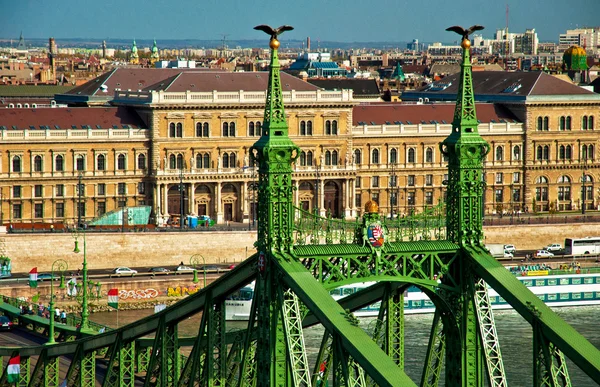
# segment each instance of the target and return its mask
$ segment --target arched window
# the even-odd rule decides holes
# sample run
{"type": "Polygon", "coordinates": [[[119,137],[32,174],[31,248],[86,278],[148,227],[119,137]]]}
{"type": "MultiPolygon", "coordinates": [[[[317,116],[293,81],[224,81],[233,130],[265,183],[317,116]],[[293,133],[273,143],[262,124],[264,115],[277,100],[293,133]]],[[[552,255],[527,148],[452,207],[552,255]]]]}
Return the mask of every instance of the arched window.
{"type": "Polygon", "coordinates": [[[62,155],[57,155],[55,159],[55,167],[56,171],[64,171],[64,159],[62,155]]]}
{"type": "Polygon", "coordinates": [[[235,129],[236,131],[235,122],[230,122],[229,127],[229,135],[230,137],[234,137],[236,136],[235,129]]]}
{"type": "Polygon", "coordinates": [[[203,168],[211,168],[210,161],[210,154],[206,153],[203,157],[203,168]]]}
{"type": "Polygon", "coordinates": [[[312,123],[313,122],[309,120],[306,124],[306,135],[311,136],[312,136],[313,132],[312,123]]]}
{"type": "Polygon", "coordinates": [[[559,177],[558,182],[559,183],[570,183],[571,181],[570,177],[566,176],[567,175],[563,175],[559,177]]]}
{"type": "Polygon", "coordinates": [[[594,116],[589,116],[588,119],[588,129],[593,130],[594,128],[594,116]]]}
{"type": "Polygon", "coordinates": [[[228,153],[224,153],[222,157],[222,162],[223,168],[229,168],[229,155],[228,153]]]}
{"type": "Polygon", "coordinates": [[[325,165],[331,165],[331,153],[330,151],[326,151],[325,154],[325,165]]]}
{"type": "Polygon", "coordinates": [[[513,159],[516,160],[520,160],[521,156],[521,149],[519,145],[513,147],[513,159]]]}
{"type": "Polygon", "coordinates": [[[332,153],[331,165],[338,165],[338,152],[334,150],[332,153]]]}
{"type": "Polygon", "coordinates": [[[432,148],[427,148],[425,154],[425,162],[427,163],[431,163],[434,161],[433,158],[434,153],[432,148]]]}
{"type": "Polygon", "coordinates": [[[543,150],[542,146],[537,146],[536,153],[536,159],[538,160],[542,160],[543,158],[543,150]]]}
{"type": "Polygon", "coordinates": [[[583,116],[582,119],[582,128],[583,130],[587,130],[588,128],[588,118],[587,116],[583,116]]]}
{"type": "Polygon", "coordinates": [[[255,126],[254,122],[249,122],[249,136],[255,136],[255,126]]]}
{"type": "Polygon", "coordinates": [[[203,137],[209,138],[209,123],[205,123],[207,122],[203,123],[203,137]]]}
{"type": "Polygon", "coordinates": [[[124,154],[119,154],[117,158],[117,169],[120,170],[125,170],[126,168],[126,158],[124,154]]]}
{"type": "Polygon", "coordinates": [[[572,159],[572,149],[571,145],[567,145],[565,148],[565,159],[570,160],[572,159]]]}
{"type": "Polygon", "coordinates": [[[395,164],[398,162],[397,151],[395,148],[392,148],[390,151],[390,157],[389,159],[390,163],[395,164]]]}
{"type": "Polygon", "coordinates": [[[169,137],[176,137],[176,130],[175,123],[170,123],[169,128],[169,137]]]}
{"type": "Polygon", "coordinates": [[[561,116],[559,119],[559,130],[561,130],[561,131],[566,129],[566,120],[564,116],[561,116]]]}
{"type": "Polygon", "coordinates": [[[42,158],[40,155],[36,155],[34,158],[34,172],[42,172],[42,158]]]}
{"type": "Polygon", "coordinates": [[[144,154],[139,154],[138,157],[137,164],[137,168],[140,169],[146,169],[146,155],[144,154]]]}
{"type": "Polygon", "coordinates": [[[229,123],[225,122],[223,122],[222,136],[224,137],[228,137],[229,135],[229,123]]]}
{"type": "Polygon", "coordinates": [[[331,121],[327,120],[325,123],[325,133],[326,135],[330,135],[332,134],[331,131],[331,121]]]}
{"type": "Polygon", "coordinates": [[[259,121],[258,120],[255,124],[255,135],[258,136],[262,136],[262,123],[259,121]]]}
{"type": "Polygon", "coordinates": [[[308,151],[306,157],[306,165],[311,166],[313,165],[313,155],[312,151],[308,151]]]}
{"type": "Polygon", "coordinates": [[[177,165],[176,163],[176,159],[175,155],[171,154],[169,157],[169,168],[171,169],[175,169],[177,165]]]}
{"type": "Polygon", "coordinates": [[[359,149],[355,149],[354,154],[354,163],[358,165],[362,164],[361,163],[361,151],[359,149]]]}
{"type": "Polygon", "coordinates": [[[338,133],[338,124],[337,120],[332,120],[332,135],[337,135],[338,133]]]}
{"type": "Polygon", "coordinates": [[[20,156],[14,156],[12,160],[12,172],[21,172],[22,165],[20,156]]]}
{"type": "Polygon", "coordinates": [[[106,162],[105,155],[101,154],[100,153],[97,157],[97,170],[102,171],[106,170],[106,162]]]}
{"type": "Polygon", "coordinates": [[[177,157],[177,169],[183,169],[184,167],[184,163],[183,156],[182,154],[178,154],[177,157]]]}
{"type": "Polygon", "coordinates": [[[200,154],[196,154],[195,160],[196,159],[195,167],[198,169],[204,168],[203,167],[203,158],[202,154],[198,153],[200,154]]]}
{"type": "Polygon", "coordinates": [[[379,150],[377,149],[373,149],[372,154],[371,163],[374,164],[379,164],[379,150]]]}
{"type": "Polygon", "coordinates": [[[305,121],[301,121],[300,124],[300,134],[301,136],[305,136],[307,134],[306,131],[306,123],[305,121]]]}
{"type": "Polygon", "coordinates": [[[76,161],[76,170],[79,171],[83,171],[85,168],[85,159],[83,155],[78,155],[76,161]]]}
{"type": "Polygon", "coordinates": [[[548,180],[545,176],[541,176],[536,179],[536,184],[548,184],[548,180]]]}
{"type": "Polygon", "coordinates": [[[414,148],[409,148],[408,150],[408,154],[407,159],[408,157],[408,163],[415,163],[416,161],[416,153],[414,148]]]}
{"type": "Polygon", "coordinates": [[[549,146],[547,145],[544,146],[543,155],[543,159],[545,160],[549,160],[549,146]]]}
{"type": "Polygon", "coordinates": [[[229,160],[230,168],[235,168],[236,166],[236,155],[233,151],[230,155],[229,160]]]}
{"type": "Polygon", "coordinates": [[[594,145],[588,145],[587,153],[588,157],[590,160],[594,160],[594,145]]]}
{"type": "Polygon", "coordinates": [[[503,148],[502,146],[498,146],[496,147],[495,156],[495,160],[498,161],[503,161],[503,148]]]}
{"type": "Polygon", "coordinates": [[[183,137],[183,128],[182,123],[177,123],[176,128],[176,137],[180,137],[179,138],[183,137]]]}
{"type": "Polygon", "coordinates": [[[560,160],[564,160],[565,158],[565,146],[563,145],[562,144],[559,148],[559,158],[560,160]]]}
{"type": "Polygon", "coordinates": [[[537,118],[537,125],[536,129],[539,131],[541,131],[543,128],[543,119],[541,116],[537,118]]]}
{"type": "Polygon", "coordinates": [[[199,122],[197,123],[196,124],[196,137],[203,137],[203,123],[199,122]]]}
{"type": "Polygon", "coordinates": [[[303,150],[300,154],[300,165],[302,166],[306,166],[306,154],[303,150]]]}
{"type": "Polygon", "coordinates": [[[571,116],[567,116],[566,119],[566,130],[570,130],[572,129],[571,124],[571,116]]]}
{"type": "Polygon", "coordinates": [[[548,117],[544,117],[544,122],[543,129],[544,131],[548,131],[549,129],[549,119],[548,117]]]}

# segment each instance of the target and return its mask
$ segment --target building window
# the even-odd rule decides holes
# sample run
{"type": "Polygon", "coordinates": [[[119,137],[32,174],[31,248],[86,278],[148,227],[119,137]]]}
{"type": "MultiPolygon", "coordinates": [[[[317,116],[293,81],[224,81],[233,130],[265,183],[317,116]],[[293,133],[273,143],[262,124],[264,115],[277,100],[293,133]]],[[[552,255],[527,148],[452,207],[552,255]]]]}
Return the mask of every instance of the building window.
{"type": "Polygon", "coordinates": [[[64,216],[64,203],[60,202],[56,202],[58,203],[55,203],[55,216],[58,218],[63,218],[64,216]]]}
{"type": "Polygon", "coordinates": [[[169,137],[174,138],[176,137],[181,138],[183,137],[183,127],[182,123],[170,123],[169,128],[169,137]]]}
{"type": "Polygon", "coordinates": [[[22,217],[22,209],[21,204],[13,204],[12,209],[13,210],[12,213],[13,219],[21,219],[22,217]]]}
{"type": "Polygon", "coordinates": [[[300,135],[303,136],[312,136],[312,121],[308,120],[301,120],[300,123],[300,135]]]}
{"type": "Polygon", "coordinates": [[[123,154],[119,154],[117,157],[117,169],[120,170],[125,170],[126,168],[126,156],[123,154]]]}
{"type": "Polygon", "coordinates": [[[57,155],[55,158],[55,170],[58,171],[64,171],[64,159],[62,155],[57,155]]]}
{"type": "Polygon", "coordinates": [[[431,191],[426,191],[425,194],[425,204],[428,205],[432,205],[433,203],[433,192],[431,191]]]}
{"type": "Polygon", "coordinates": [[[425,185],[428,186],[432,186],[433,184],[433,175],[429,174],[428,173],[425,177],[425,185]]]}
{"type": "Polygon", "coordinates": [[[35,203],[34,206],[34,218],[43,218],[44,213],[43,208],[44,208],[43,203],[35,203]]]}
{"type": "Polygon", "coordinates": [[[393,164],[395,164],[398,162],[398,158],[397,156],[398,152],[397,151],[395,148],[392,148],[390,151],[390,155],[389,162],[393,164]]]}
{"type": "Polygon", "coordinates": [[[376,188],[380,187],[379,186],[379,176],[372,176],[371,179],[371,183],[372,181],[371,187],[376,188]]]}
{"type": "Polygon", "coordinates": [[[558,189],[558,200],[561,201],[570,201],[571,199],[571,187],[569,186],[559,186],[558,189]]]}
{"type": "Polygon", "coordinates": [[[300,165],[303,166],[312,166],[313,162],[313,155],[311,151],[306,152],[302,151],[300,155],[300,165]]]}
{"type": "Polygon", "coordinates": [[[21,172],[22,165],[20,156],[14,156],[12,160],[12,172],[21,172]]]}
{"type": "Polygon", "coordinates": [[[42,172],[42,167],[43,169],[42,162],[42,158],[40,155],[36,155],[34,158],[34,172],[42,172]]]}
{"type": "Polygon", "coordinates": [[[541,117],[537,117],[537,123],[536,130],[541,131],[543,127],[543,117],[539,116],[541,117]]]}
{"type": "Polygon", "coordinates": [[[407,185],[410,186],[415,186],[415,175],[408,175],[407,178],[407,185]]]}
{"type": "Polygon", "coordinates": [[[169,169],[175,169],[176,167],[176,156],[173,154],[172,153],[169,157],[169,169]]]}
{"type": "Polygon", "coordinates": [[[359,176],[357,176],[355,180],[355,188],[361,188],[361,177],[359,176]]]}
{"type": "Polygon", "coordinates": [[[516,160],[520,160],[521,158],[521,147],[517,145],[513,147],[513,159],[516,160]]]}
{"type": "Polygon", "coordinates": [[[378,149],[374,149],[372,150],[372,154],[371,163],[374,164],[379,164],[379,151],[378,149]]]}
{"type": "Polygon", "coordinates": [[[373,193],[371,197],[373,198],[371,199],[377,203],[379,203],[379,193],[373,193]]]}
{"type": "Polygon", "coordinates": [[[338,129],[337,131],[338,125],[337,120],[326,120],[325,123],[325,134],[328,135],[337,135],[338,129]]]}
{"type": "Polygon", "coordinates": [[[55,196],[59,197],[63,197],[64,195],[64,184],[57,184],[55,188],[55,196]]]}
{"type": "Polygon", "coordinates": [[[496,189],[495,192],[495,202],[498,203],[502,203],[503,201],[503,189],[496,189]]]}
{"type": "Polygon", "coordinates": [[[514,172],[513,175],[513,183],[519,183],[520,181],[520,172],[514,172]]]}
{"type": "Polygon", "coordinates": [[[248,130],[249,136],[260,136],[262,135],[261,130],[261,123],[260,121],[252,122],[253,121],[249,122],[249,126],[248,130]]]}
{"type": "Polygon", "coordinates": [[[209,137],[209,123],[205,122],[206,123],[199,122],[197,123],[196,124],[196,137],[209,137]]]}
{"type": "Polygon", "coordinates": [[[106,203],[103,201],[99,201],[97,205],[97,216],[101,216],[105,214],[106,212],[106,203]]]}
{"type": "Polygon", "coordinates": [[[79,171],[84,171],[85,169],[85,160],[84,156],[80,155],[76,157],[76,170],[79,171]]]}
{"type": "Polygon", "coordinates": [[[537,123],[536,130],[541,131],[548,131],[549,129],[549,118],[547,117],[541,117],[541,116],[537,118],[537,123]]]}
{"type": "Polygon", "coordinates": [[[169,126],[169,137],[176,137],[176,130],[175,123],[170,123],[169,126]]]}
{"type": "Polygon", "coordinates": [[[539,201],[548,201],[548,188],[546,187],[536,187],[536,200],[539,201]]]}
{"type": "Polygon", "coordinates": [[[146,169],[146,155],[144,154],[139,154],[138,157],[137,161],[137,165],[138,169],[142,169],[140,170],[146,169]]]}
{"type": "Polygon", "coordinates": [[[362,207],[361,194],[355,194],[355,207],[360,208],[362,207]]]}
{"type": "Polygon", "coordinates": [[[176,157],[177,169],[181,169],[180,170],[184,168],[184,162],[183,155],[178,153],[176,157]]]}
{"type": "Polygon", "coordinates": [[[544,131],[548,131],[549,129],[549,117],[544,117],[543,122],[543,129],[544,131]]]}
{"type": "Polygon", "coordinates": [[[138,194],[145,194],[146,192],[146,183],[144,182],[139,182],[138,185],[138,194]]]}
{"type": "Polygon", "coordinates": [[[354,162],[356,165],[360,165],[361,163],[361,151],[359,149],[355,149],[354,154],[354,162]]]}
{"type": "Polygon", "coordinates": [[[503,148],[502,146],[498,146],[496,147],[495,156],[495,160],[498,161],[503,161],[504,156],[503,155],[503,148]]]}
{"type": "Polygon", "coordinates": [[[536,159],[539,160],[549,160],[549,146],[547,145],[543,146],[538,146],[536,150],[536,159]]]}
{"type": "Polygon", "coordinates": [[[571,117],[569,116],[561,116],[559,119],[559,130],[563,131],[566,130],[571,130],[571,117]]]}
{"type": "Polygon", "coordinates": [[[106,160],[105,155],[101,154],[97,156],[97,170],[102,171],[106,170],[106,160]]]}
{"type": "Polygon", "coordinates": [[[34,196],[40,198],[38,197],[43,197],[43,186],[41,185],[35,185],[34,188],[34,196]]]}
{"type": "Polygon", "coordinates": [[[233,152],[229,154],[228,153],[224,153],[222,157],[222,162],[223,168],[235,168],[236,160],[236,156],[233,152]]]}
{"type": "Polygon", "coordinates": [[[410,206],[414,206],[415,204],[415,192],[411,192],[413,191],[407,193],[407,204],[410,206]]]}
{"type": "Polygon", "coordinates": [[[336,166],[338,165],[338,153],[335,149],[333,152],[332,150],[331,161],[331,165],[336,166]]]}
{"type": "Polygon", "coordinates": [[[389,177],[389,186],[392,187],[396,187],[397,185],[397,180],[398,180],[396,175],[392,175],[390,176],[389,177]]]}
{"type": "Polygon", "coordinates": [[[432,148],[427,148],[425,152],[425,162],[428,163],[432,163],[434,160],[434,153],[432,148]]]}
{"type": "Polygon", "coordinates": [[[503,182],[503,173],[499,172],[500,173],[496,173],[495,178],[496,176],[496,183],[498,184],[502,184],[503,182]]]}
{"type": "Polygon", "coordinates": [[[20,198],[22,193],[21,186],[19,185],[14,185],[12,191],[13,195],[11,196],[14,198],[20,198]]]}
{"type": "Polygon", "coordinates": [[[222,127],[222,133],[223,137],[234,137],[236,136],[235,129],[235,122],[223,122],[222,127]]]}
{"type": "Polygon", "coordinates": [[[519,202],[520,200],[520,194],[521,190],[519,189],[513,189],[512,194],[512,198],[513,202],[519,202]]]}
{"type": "Polygon", "coordinates": [[[415,163],[416,161],[416,153],[414,148],[410,148],[408,149],[407,162],[410,163],[415,163]]]}
{"type": "Polygon", "coordinates": [[[97,187],[98,191],[98,195],[101,196],[107,195],[106,194],[106,187],[105,183],[99,183],[97,187]]]}
{"type": "Polygon", "coordinates": [[[126,187],[126,183],[118,183],[117,189],[118,193],[118,195],[126,195],[127,193],[126,187]]]}

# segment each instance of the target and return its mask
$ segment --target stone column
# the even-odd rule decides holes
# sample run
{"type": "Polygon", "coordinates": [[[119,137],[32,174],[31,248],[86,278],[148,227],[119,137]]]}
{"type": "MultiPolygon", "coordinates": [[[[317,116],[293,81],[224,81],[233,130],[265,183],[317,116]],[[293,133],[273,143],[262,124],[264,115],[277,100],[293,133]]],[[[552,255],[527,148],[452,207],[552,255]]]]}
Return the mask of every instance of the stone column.
{"type": "Polygon", "coordinates": [[[161,223],[160,220],[160,216],[162,212],[160,198],[160,187],[158,183],[155,183],[153,187],[153,196],[154,194],[153,202],[153,206],[154,212],[156,216],[155,222],[157,225],[161,223]]]}
{"type": "Polygon", "coordinates": [[[319,215],[323,217],[326,213],[326,212],[324,208],[324,198],[325,194],[324,189],[325,182],[323,177],[319,182],[319,196],[318,200],[319,204],[319,215]]]}
{"type": "Polygon", "coordinates": [[[216,216],[216,222],[218,223],[222,223],[224,219],[223,213],[221,207],[221,183],[217,181],[215,188],[215,206],[214,208],[216,216]]]}
{"type": "Polygon", "coordinates": [[[294,195],[294,202],[293,204],[298,207],[300,207],[299,198],[299,182],[298,180],[294,180],[293,183],[295,188],[294,195]]]}
{"type": "Polygon", "coordinates": [[[168,206],[168,184],[166,183],[162,185],[163,187],[163,214],[167,219],[169,215],[168,206]]]}
{"type": "Polygon", "coordinates": [[[195,200],[195,183],[191,182],[190,181],[189,188],[188,209],[188,213],[191,215],[196,215],[195,200]]]}
{"type": "Polygon", "coordinates": [[[250,192],[247,188],[247,182],[243,181],[240,183],[241,201],[242,223],[248,223],[249,221],[249,214],[248,210],[249,206],[249,192],[250,192]]]}

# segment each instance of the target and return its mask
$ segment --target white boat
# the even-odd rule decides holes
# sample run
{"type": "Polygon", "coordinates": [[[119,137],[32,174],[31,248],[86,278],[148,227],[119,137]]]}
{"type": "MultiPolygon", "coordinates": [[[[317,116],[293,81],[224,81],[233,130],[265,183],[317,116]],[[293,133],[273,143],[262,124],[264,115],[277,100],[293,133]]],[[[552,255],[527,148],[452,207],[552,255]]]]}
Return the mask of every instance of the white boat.
{"type": "MultiPolygon", "coordinates": [[[[600,273],[592,274],[574,274],[517,276],[517,278],[550,307],[577,306],[600,305],[600,273]]],[[[231,320],[248,320],[255,286],[252,284],[232,294],[225,302],[226,310],[226,319],[231,320]]],[[[410,286],[405,293],[404,302],[404,314],[433,313],[435,308],[430,299],[416,287],[410,286]]],[[[334,299],[339,299],[355,293],[376,283],[374,282],[363,282],[339,287],[330,292],[334,299]]],[[[513,308],[494,290],[490,288],[488,293],[494,310],[513,308]]],[[[378,315],[380,303],[378,302],[354,312],[356,317],[373,317],[378,315]]]]}

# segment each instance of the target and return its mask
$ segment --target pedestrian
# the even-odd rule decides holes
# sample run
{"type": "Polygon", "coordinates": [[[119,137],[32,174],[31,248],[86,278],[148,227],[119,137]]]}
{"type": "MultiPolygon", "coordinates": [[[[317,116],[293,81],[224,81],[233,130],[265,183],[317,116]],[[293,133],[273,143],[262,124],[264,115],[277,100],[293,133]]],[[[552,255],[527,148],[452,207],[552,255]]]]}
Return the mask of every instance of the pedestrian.
{"type": "Polygon", "coordinates": [[[42,317],[44,312],[44,308],[45,309],[42,303],[40,302],[38,306],[38,316],[42,317]]]}
{"type": "Polygon", "coordinates": [[[62,323],[66,324],[67,322],[67,315],[64,309],[61,312],[61,319],[62,323]]]}
{"type": "Polygon", "coordinates": [[[59,308],[55,308],[55,310],[54,321],[59,322],[60,320],[60,310],[59,308]]]}

